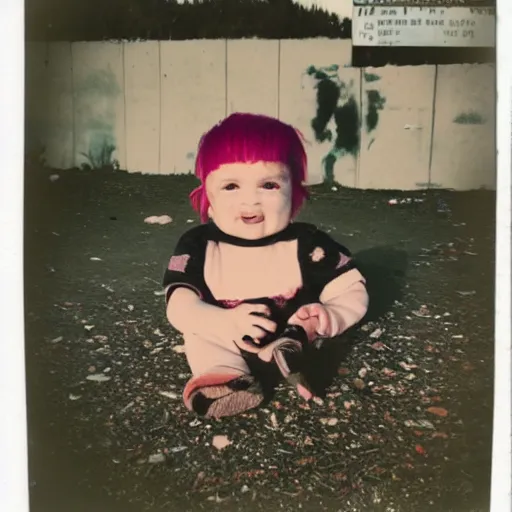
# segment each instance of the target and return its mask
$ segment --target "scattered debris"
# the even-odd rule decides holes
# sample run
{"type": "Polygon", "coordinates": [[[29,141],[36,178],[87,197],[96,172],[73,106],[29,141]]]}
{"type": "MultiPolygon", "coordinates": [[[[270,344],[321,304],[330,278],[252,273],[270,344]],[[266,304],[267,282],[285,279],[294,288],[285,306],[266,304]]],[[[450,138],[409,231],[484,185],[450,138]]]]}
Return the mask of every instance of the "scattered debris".
{"type": "Polygon", "coordinates": [[[179,446],[171,448],[168,451],[171,453],[178,453],[187,450],[187,447],[185,446],[179,446]]]}
{"type": "Polygon", "coordinates": [[[57,180],[61,177],[57,174],[53,174],[49,176],[49,180],[52,182],[58,181],[57,180]]]}
{"type": "Polygon", "coordinates": [[[385,367],[385,368],[382,369],[382,373],[386,376],[388,377],[392,377],[396,376],[396,371],[390,369],[385,367]]]}
{"type": "Polygon", "coordinates": [[[338,422],[338,419],[334,418],[320,418],[320,423],[323,425],[331,426],[335,426],[338,422]]]}
{"type": "Polygon", "coordinates": [[[172,218],[170,216],[166,215],[161,215],[163,216],[151,216],[144,219],[144,222],[148,224],[155,224],[164,225],[172,222],[172,218]]]}
{"type": "Polygon", "coordinates": [[[153,454],[148,457],[148,462],[151,464],[155,464],[162,463],[166,461],[166,457],[165,454],[161,453],[155,453],[157,454],[153,454]]]}
{"type": "Polygon", "coordinates": [[[399,363],[399,366],[406,371],[410,371],[412,369],[416,369],[417,367],[417,365],[413,364],[409,364],[403,361],[399,363]]]}
{"type": "Polygon", "coordinates": [[[205,479],[206,475],[207,474],[203,471],[200,471],[197,475],[193,485],[192,486],[192,490],[197,490],[201,485],[205,479]]]}
{"type": "Polygon", "coordinates": [[[403,198],[401,199],[393,198],[388,201],[389,206],[390,205],[408,205],[416,203],[423,203],[425,199],[419,198],[411,198],[407,197],[409,198],[403,198]]]}
{"type": "Polygon", "coordinates": [[[431,318],[431,315],[429,310],[426,305],[422,305],[417,311],[412,311],[412,315],[413,314],[418,317],[429,318],[431,318]]]}
{"type": "Polygon", "coordinates": [[[87,380],[97,382],[105,382],[111,380],[111,376],[107,376],[102,373],[97,373],[99,374],[92,374],[87,376],[86,379],[87,380]]]}
{"type": "Polygon", "coordinates": [[[176,393],[171,391],[160,391],[159,394],[167,398],[172,399],[178,399],[179,397],[180,396],[176,393]]]}
{"type": "Polygon", "coordinates": [[[416,421],[412,420],[407,420],[403,424],[407,427],[412,427],[428,429],[435,429],[435,427],[430,421],[426,420],[420,420],[416,421]]]}
{"type": "Polygon", "coordinates": [[[426,455],[426,451],[425,450],[421,445],[417,444],[415,447],[415,451],[419,454],[422,455],[426,455]]]}
{"type": "Polygon", "coordinates": [[[90,261],[104,261],[101,258],[97,257],[92,257],[91,256],[90,261]]]}
{"type": "Polygon", "coordinates": [[[172,350],[177,353],[185,353],[185,345],[176,345],[172,347],[172,350]]]}
{"type": "Polygon", "coordinates": [[[439,198],[437,200],[437,211],[438,213],[449,214],[451,213],[451,210],[447,203],[443,199],[439,198]]]}
{"type": "Polygon", "coordinates": [[[314,396],[312,399],[313,402],[319,406],[323,406],[324,404],[324,402],[320,397],[314,396]]]}
{"type": "Polygon", "coordinates": [[[217,494],[214,496],[210,496],[206,499],[209,501],[213,501],[216,503],[221,503],[229,499],[229,497],[222,498],[217,494]]]}
{"type": "Polygon", "coordinates": [[[355,378],[353,382],[354,387],[359,390],[363,390],[366,386],[366,385],[362,379],[358,378],[355,378]]]}
{"type": "Polygon", "coordinates": [[[476,294],[476,291],[472,290],[473,291],[455,291],[461,296],[472,296],[476,294]]]}
{"type": "Polygon", "coordinates": [[[379,338],[383,333],[383,330],[379,328],[376,328],[369,336],[370,338],[375,339],[379,338]]]}
{"type": "Polygon", "coordinates": [[[213,447],[220,451],[221,450],[232,444],[232,443],[226,435],[217,435],[213,437],[212,444],[213,447]]]}
{"type": "Polygon", "coordinates": [[[444,408],[440,407],[429,407],[426,411],[437,416],[441,417],[445,417],[448,415],[448,411],[444,408]]]}

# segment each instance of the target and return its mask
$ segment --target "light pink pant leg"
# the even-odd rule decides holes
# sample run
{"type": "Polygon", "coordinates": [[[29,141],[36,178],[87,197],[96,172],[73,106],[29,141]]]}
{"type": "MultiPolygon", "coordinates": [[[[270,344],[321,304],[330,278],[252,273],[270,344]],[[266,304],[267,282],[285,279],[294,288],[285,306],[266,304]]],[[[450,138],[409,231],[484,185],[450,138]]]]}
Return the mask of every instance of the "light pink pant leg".
{"type": "Polygon", "coordinates": [[[185,337],[185,354],[192,373],[192,377],[185,387],[183,394],[183,399],[186,405],[190,410],[190,399],[193,392],[202,387],[207,386],[211,386],[224,384],[243,375],[248,375],[250,371],[237,346],[233,343],[229,345],[222,344],[193,335],[189,335],[185,337]]]}

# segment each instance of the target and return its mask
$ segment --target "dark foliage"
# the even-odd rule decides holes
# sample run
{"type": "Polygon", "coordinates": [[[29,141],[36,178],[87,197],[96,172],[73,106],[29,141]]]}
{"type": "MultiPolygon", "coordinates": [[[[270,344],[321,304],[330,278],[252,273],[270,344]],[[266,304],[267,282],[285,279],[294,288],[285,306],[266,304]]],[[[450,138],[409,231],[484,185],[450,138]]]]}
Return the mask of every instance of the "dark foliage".
{"type": "Polygon", "coordinates": [[[351,21],[346,18],[342,20],[335,14],[316,8],[308,9],[289,0],[196,0],[192,3],[177,4],[177,0],[91,0],[81,3],[70,0],[26,0],[26,36],[28,40],[69,41],[136,40],[235,39],[239,38],[294,39],[318,37],[337,38],[351,38],[351,21]]]}

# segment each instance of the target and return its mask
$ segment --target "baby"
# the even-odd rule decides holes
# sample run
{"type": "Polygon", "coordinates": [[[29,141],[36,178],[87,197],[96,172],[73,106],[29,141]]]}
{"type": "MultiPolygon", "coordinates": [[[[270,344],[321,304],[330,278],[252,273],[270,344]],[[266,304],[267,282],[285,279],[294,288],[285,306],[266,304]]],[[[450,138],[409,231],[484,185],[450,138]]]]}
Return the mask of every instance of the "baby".
{"type": "Polygon", "coordinates": [[[201,183],[190,195],[192,205],[199,213],[203,223],[182,235],[169,262],[164,278],[168,320],[184,337],[186,355],[192,374],[183,392],[184,404],[198,415],[218,418],[237,414],[258,406],[264,399],[262,387],[249,368],[247,354],[251,353],[269,364],[276,364],[283,375],[307,401],[314,396],[302,373],[306,360],[304,347],[318,338],[330,338],[340,335],[363,318],[368,308],[368,296],[364,280],[348,250],[313,225],[293,221],[308,194],[305,187],[307,159],[300,135],[294,128],[276,119],[260,115],[236,113],[226,118],[203,136],[199,144],[195,172],[201,183]]]}

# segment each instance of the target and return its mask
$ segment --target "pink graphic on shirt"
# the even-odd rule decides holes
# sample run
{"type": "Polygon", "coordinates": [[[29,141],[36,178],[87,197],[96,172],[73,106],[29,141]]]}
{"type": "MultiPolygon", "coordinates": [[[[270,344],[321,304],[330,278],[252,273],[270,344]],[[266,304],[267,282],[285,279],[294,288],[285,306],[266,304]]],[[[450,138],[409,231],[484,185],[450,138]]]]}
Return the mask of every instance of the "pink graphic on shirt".
{"type": "Polygon", "coordinates": [[[290,290],[288,293],[275,296],[271,297],[271,298],[279,308],[283,308],[289,300],[291,300],[297,294],[298,290],[298,288],[294,290],[290,290]]]}
{"type": "Polygon", "coordinates": [[[342,268],[344,266],[349,262],[351,261],[351,258],[347,256],[340,252],[339,254],[340,258],[338,263],[336,267],[336,269],[342,268]]]}
{"type": "Polygon", "coordinates": [[[169,263],[168,268],[171,271],[181,272],[184,273],[187,265],[190,258],[190,255],[184,254],[186,255],[172,256],[169,263]]]}
{"type": "Polygon", "coordinates": [[[314,262],[318,262],[322,260],[325,256],[325,252],[323,248],[319,247],[316,247],[310,255],[311,260],[314,262]]]}
{"type": "Polygon", "coordinates": [[[217,301],[225,307],[230,309],[236,307],[244,301],[241,300],[232,300],[226,299],[217,301]]]}

